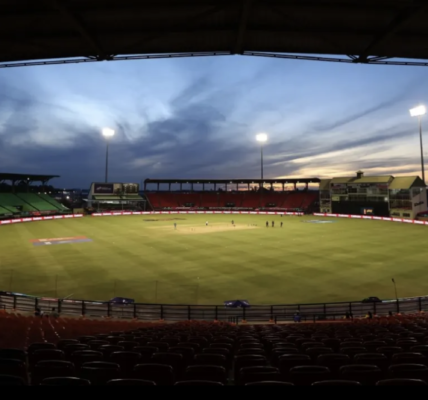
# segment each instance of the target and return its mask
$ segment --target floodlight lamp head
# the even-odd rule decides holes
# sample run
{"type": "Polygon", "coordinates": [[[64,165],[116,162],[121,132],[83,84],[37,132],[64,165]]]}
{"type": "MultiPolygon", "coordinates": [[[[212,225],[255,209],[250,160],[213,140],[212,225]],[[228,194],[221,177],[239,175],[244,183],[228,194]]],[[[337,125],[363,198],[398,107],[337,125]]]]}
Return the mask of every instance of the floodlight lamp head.
{"type": "Polygon", "coordinates": [[[257,135],[256,138],[257,141],[262,143],[266,142],[268,138],[267,134],[263,133],[261,133],[257,135]]]}
{"type": "Polygon", "coordinates": [[[426,107],[423,105],[421,105],[419,106],[409,110],[411,116],[414,117],[419,117],[426,114],[426,107]]]}
{"type": "Polygon", "coordinates": [[[109,138],[114,136],[115,132],[113,129],[108,128],[104,128],[102,131],[103,136],[109,138]]]}

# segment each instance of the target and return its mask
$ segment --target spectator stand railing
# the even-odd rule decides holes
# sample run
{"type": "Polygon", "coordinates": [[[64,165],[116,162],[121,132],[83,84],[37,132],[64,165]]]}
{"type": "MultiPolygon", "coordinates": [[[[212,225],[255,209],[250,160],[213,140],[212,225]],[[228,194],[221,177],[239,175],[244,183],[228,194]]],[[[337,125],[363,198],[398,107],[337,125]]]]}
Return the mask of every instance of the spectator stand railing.
{"type": "Polygon", "coordinates": [[[48,314],[54,307],[61,316],[84,316],[90,318],[103,318],[136,319],[144,321],[162,321],[173,322],[187,320],[266,323],[268,322],[281,323],[293,321],[295,313],[299,313],[303,321],[337,320],[348,314],[356,318],[365,316],[369,313],[382,316],[391,313],[400,313],[407,314],[428,311],[428,296],[368,303],[364,302],[348,302],[309,304],[271,305],[255,305],[248,308],[227,308],[217,305],[181,305],[159,304],[143,304],[137,303],[124,305],[107,302],[82,300],[43,298],[8,292],[0,292],[0,308],[10,311],[33,313],[37,308],[48,314]]]}

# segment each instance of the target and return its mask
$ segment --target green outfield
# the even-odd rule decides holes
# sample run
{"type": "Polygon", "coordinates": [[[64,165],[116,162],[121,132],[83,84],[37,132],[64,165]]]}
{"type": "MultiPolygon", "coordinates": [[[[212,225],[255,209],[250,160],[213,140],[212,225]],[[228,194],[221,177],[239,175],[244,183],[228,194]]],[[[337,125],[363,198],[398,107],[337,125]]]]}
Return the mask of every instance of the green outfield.
{"type": "Polygon", "coordinates": [[[428,295],[426,256],[425,250],[428,227],[424,226],[377,221],[298,217],[231,215],[150,215],[151,216],[93,217],[0,226],[0,289],[41,296],[71,297],[81,299],[107,300],[115,296],[134,298],[138,302],[221,304],[224,300],[247,299],[252,304],[278,304],[345,301],[360,300],[368,296],[377,296],[384,299],[395,297],[391,277],[396,279],[400,297],[428,295]],[[93,242],[34,246],[32,241],[39,239],[67,239],[71,237],[87,237],[93,242]],[[275,221],[275,227],[265,228],[266,220],[275,221]],[[329,223],[313,223],[314,220],[333,222],[329,223]],[[230,223],[234,219],[235,227],[230,223]]]}

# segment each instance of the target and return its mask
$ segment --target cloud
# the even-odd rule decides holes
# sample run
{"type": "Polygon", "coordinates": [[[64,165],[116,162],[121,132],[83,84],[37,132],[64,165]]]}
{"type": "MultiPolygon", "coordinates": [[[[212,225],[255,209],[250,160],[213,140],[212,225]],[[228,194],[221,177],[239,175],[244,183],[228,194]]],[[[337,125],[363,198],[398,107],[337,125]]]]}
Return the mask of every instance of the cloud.
{"type": "MultiPolygon", "coordinates": [[[[321,176],[360,169],[388,174],[417,171],[414,157],[409,152],[410,140],[409,133],[415,132],[414,121],[407,117],[379,118],[386,113],[392,114],[398,104],[412,102],[403,95],[410,82],[397,83],[398,89],[386,101],[382,95],[374,96],[361,111],[344,113],[342,118],[334,119],[337,114],[334,104],[329,105],[328,91],[322,112],[315,111],[318,98],[304,98],[297,86],[293,95],[287,94],[285,103],[283,91],[276,83],[279,78],[291,88],[297,77],[304,82],[298,68],[290,68],[290,77],[281,75],[280,64],[275,60],[273,65],[264,60],[254,68],[248,68],[241,77],[226,74],[223,70],[217,73],[215,67],[209,68],[209,72],[199,71],[189,79],[177,82],[177,76],[163,84],[170,84],[168,97],[164,93],[123,82],[123,93],[117,90],[112,93],[113,101],[98,95],[92,98],[81,86],[78,93],[71,88],[52,97],[45,81],[29,76],[22,85],[16,80],[12,86],[6,78],[0,78],[1,97],[0,102],[0,171],[62,175],[61,184],[74,187],[88,187],[91,182],[104,180],[105,142],[100,133],[101,124],[110,124],[117,132],[110,145],[110,180],[139,182],[146,178],[257,178],[260,173],[259,147],[253,136],[262,129],[269,133],[269,141],[264,148],[265,177],[296,176],[321,176]],[[304,101],[315,112],[308,114],[295,112],[304,101]]],[[[115,87],[126,77],[118,77],[116,73],[103,76],[105,83],[116,78],[115,87]]],[[[361,102],[367,94],[355,93],[356,99],[361,102]]],[[[85,66],[86,80],[91,80],[90,69],[85,66]]],[[[94,71],[98,72],[104,67],[98,65],[94,71]]],[[[317,93],[321,92],[322,86],[317,88],[317,93]]],[[[306,86],[302,92],[309,93],[306,86]]]]}

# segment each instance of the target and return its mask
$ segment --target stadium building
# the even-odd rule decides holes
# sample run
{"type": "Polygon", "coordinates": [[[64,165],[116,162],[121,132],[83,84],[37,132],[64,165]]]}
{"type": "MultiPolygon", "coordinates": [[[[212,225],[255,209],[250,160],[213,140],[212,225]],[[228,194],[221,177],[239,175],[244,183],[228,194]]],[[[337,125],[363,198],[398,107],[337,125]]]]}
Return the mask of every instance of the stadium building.
{"type": "Polygon", "coordinates": [[[139,209],[144,210],[146,209],[146,201],[140,194],[139,183],[97,183],[95,182],[91,184],[87,200],[87,204],[89,209],[103,210],[107,209],[114,210],[135,210],[139,209]]]}
{"type": "Polygon", "coordinates": [[[354,177],[341,177],[330,179],[322,179],[320,183],[320,213],[346,214],[357,215],[372,215],[386,217],[390,216],[399,218],[414,219],[420,213],[427,210],[427,195],[426,186],[422,180],[417,176],[402,177],[384,176],[364,176],[363,171],[358,171],[354,177]]]}

